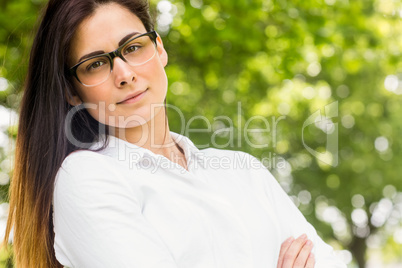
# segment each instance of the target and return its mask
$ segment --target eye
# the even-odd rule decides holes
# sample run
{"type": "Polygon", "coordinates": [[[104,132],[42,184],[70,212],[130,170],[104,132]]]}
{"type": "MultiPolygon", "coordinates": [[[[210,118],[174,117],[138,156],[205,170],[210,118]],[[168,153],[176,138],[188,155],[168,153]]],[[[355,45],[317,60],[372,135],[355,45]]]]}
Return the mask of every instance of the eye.
{"type": "Polygon", "coordinates": [[[134,53],[135,52],[142,47],[138,45],[132,45],[128,46],[124,51],[124,54],[134,53]]]}
{"type": "Polygon", "coordinates": [[[99,68],[105,64],[107,63],[103,61],[96,61],[94,62],[93,62],[87,66],[87,70],[90,71],[95,70],[99,68]]]}

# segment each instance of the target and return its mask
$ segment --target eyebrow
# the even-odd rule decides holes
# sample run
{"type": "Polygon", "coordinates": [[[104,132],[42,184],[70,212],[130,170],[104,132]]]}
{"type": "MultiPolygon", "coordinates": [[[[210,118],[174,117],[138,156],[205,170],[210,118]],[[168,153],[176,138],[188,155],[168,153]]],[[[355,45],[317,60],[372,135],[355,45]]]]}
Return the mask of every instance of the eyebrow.
{"type": "MultiPolygon", "coordinates": [[[[97,50],[99,51],[96,51],[86,54],[79,59],[78,62],[78,63],[84,60],[85,59],[90,58],[90,57],[105,53],[105,52],[101,50],[97,50]]],[[[133,32],[125,36],[119,41],[118,46],[119,48],[122,45],[132,37],[141,33],[137,32],[133,32]]]]}

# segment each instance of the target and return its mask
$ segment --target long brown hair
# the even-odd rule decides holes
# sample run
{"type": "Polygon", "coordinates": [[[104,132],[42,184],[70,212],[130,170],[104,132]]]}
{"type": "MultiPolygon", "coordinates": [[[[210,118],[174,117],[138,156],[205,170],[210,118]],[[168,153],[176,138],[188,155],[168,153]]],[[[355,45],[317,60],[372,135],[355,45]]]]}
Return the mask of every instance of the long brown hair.
{"type": "Polygon", "coordinates": [[[81,144],[71,144],[65,131],[66,116],[73,107],[67,101],[75,92],[71,78],[68,72],[67,60],[71,41],[77,28],[83,20],[93,14],[98,6],[112,2],[117,3],[131,11],[142,21],[147,31],[153,30],[153,23],[149,14],[148,3],[144,0],[50,0],[47,5],[32,46],[27,77],[25,83],[24,95],[21,103],[16,150],[14,173],[11,181],[10,192],[10,211],[3,245],[7,245],[13,228],[13,245],[16,267],[63,267],[57,262],[53,246],[54,238],[52,211],[52,204],[54,185],[56,174],[66,156],[73,151],[80,149],[88,149],[85,145],[96,140],[99,136],[100,123],[93,119],[84,108],[76,112],[70,125],[72,133],[81,144]]]}

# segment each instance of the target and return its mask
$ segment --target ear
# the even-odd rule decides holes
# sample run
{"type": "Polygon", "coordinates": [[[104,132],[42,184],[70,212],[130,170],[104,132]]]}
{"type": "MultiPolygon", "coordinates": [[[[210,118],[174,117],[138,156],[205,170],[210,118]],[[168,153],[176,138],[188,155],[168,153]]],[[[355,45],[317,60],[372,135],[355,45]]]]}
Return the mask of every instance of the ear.
{"type": "Polygon", "coordinates": [[[157,34],[157,40],[156,38],[157,46],[157,51],[159,55],[159,57],[164,67],[167,65],[168,60],[168,56],[166,50],[164,48],[162,40],[159,34],[157,34]]]}

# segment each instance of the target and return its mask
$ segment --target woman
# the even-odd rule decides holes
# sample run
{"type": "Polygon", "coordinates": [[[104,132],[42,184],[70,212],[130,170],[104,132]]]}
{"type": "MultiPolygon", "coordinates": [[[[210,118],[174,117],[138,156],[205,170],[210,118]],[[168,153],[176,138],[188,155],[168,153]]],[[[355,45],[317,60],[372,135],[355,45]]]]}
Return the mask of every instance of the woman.
{"type": "Polygon", "coordinates": [[[199,151],[186,137],[169,131],[164,102],[167,90],[167,79],[164,68],[168,60],[161,38],[154,32],[146,3],[134,0],[50,0],[33,45],[25,91],[21,106],[15,168],[11,189],[9,217],[5,241],[14,227],[13,241],[17,267],[229,267],[345,267],[332,255],[332,249],[322,241],[269,173],[258,160],[245,153],[212,149],[199,151]],[[248,164],[247,168],[238,166],[238,161],[248,164]]]}

